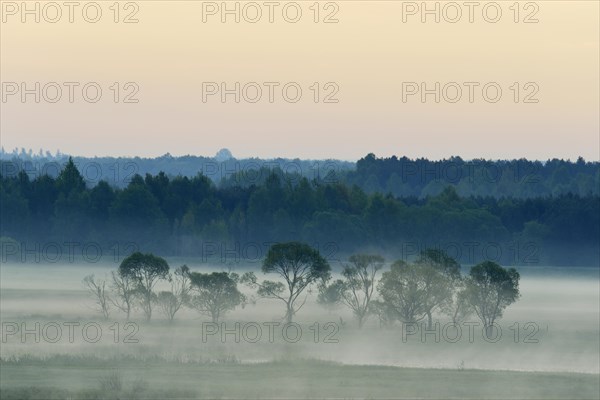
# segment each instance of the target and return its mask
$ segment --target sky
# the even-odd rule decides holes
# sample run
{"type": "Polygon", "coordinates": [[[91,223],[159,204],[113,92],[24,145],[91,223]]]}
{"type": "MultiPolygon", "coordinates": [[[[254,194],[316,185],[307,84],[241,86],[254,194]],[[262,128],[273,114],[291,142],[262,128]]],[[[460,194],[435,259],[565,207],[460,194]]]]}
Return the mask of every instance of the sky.
{"type": "Polygon", "coordinates": [[[1,103],[0,117],[1,143],[8,152],[15,147],[55,150],[82,156],[214,155],[220,148],[229,148],[236,157],[289,157],[355,160],[371,152],[379,156],[403,155],[436,159],[457,155],[467,159],[560,158],[600,160],[599,92],[599,1],[520,1],[479,2],[472,10],[463,2],[427,1],[427,10],[438,8],[439,14],[424,12],[422,2],[366,1],[226,2],[226,7],[235,13],[224,13],[222,2],[144,0],[114,5],[114,1],[80,2],[72,10],[60,3],[27,1],[30,13],[24,12],[21,2],[1,1],[0,53],[1,103]]]}

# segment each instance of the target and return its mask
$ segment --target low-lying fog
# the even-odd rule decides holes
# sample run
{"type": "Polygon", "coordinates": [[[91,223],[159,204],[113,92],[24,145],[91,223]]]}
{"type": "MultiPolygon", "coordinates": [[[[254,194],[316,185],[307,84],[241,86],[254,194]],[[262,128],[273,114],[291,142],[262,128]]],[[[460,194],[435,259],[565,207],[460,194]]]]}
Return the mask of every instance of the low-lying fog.
{"type": "MultiPolygon", "coordinates": [[[[39,265],[3,264],[0,273],[0,313],[4,329],[11,322],[32,329],[38,321],[48,337],[55,337],[56,324],[62,326],[62,337],[54,344],[43,338],[36,344],[35,334],[25,335],[23,344],[21,333],[4,336],[0,354],[2,358],[14,355],[89,354],[105,357],[130,354],[141,357],[157,356],[182,360],[206,360],[232,357],[243,362],[257,362],[291,357],[324,359],[349,364],[376,364],[413,367],[487,369],[538,371],[567,371],[599,374],[600,370],[600,281],[597,269],[565,268],[521,268],[521,299],[509,306],[500,322],[503,332],[496,343],[483,341],[481,323],[472,327],[472,344],[469,335],[469,326],[463,324],[462,335],[458,340],[456,330],[443,328],[450,320],[441,314],[434,317],[440,324],[438,343],[434,333],[404,335],[400,324],[382,329],[376,317],[371,315],[364,328],[359,330],[349,310],[341,306],[333,310],[326,310],[316,302],[316,293],[312,293],[295,318],[302,330],[302,337],[294,343],[296,332],[290,329],[287,340],[283,338],[281,326],[269,325],[269,321],[283,323],[284,306],[280,301],[263,299],[227,314],[223,321],[232,332],[236,331],[235,323],[240,322],[238,344],[234,333],[227,334],[223,341],[220,332],[210,335],[204,322],[210,322],[209,318],[189,309],[184,309],[177,314],[171,325],[156,307],[152,322],[145,323],[141,312],[136,312],[132,319],[137,327],[127,326],[123,315],[113,308],[110,321],[104,321],[94,309],[94,302],[84,289],[81,282],[84,276],[94,273],[97,278],[108,278],[109,271],[116,269],[115,265],[39,265]],[[81,326],[88,322],[98,322],[103,329],[101,338],[95,343],[87,343],[82,337],[81,326]],[[69,343],[67,322],[79,321],[80,325],[74,328],[73,343],[69,343]],[[138,327],[133,337],[139,343],[123,343],[125,336],[138,327]],[[118,321],[118,344],[114,343],[115,326],[118,321]],[[262,327],[262,336],[257,339],[256,324],[262,327]],[[269,329],[273,330],[273,340],[269,340],[269,329]]],[[[192,270],[215,271],[222,270],[221,266],[195,268],[190,263],[192,270]]],[[[473,316],[467,322],[479,323],[477,317],[473,316]]]]}

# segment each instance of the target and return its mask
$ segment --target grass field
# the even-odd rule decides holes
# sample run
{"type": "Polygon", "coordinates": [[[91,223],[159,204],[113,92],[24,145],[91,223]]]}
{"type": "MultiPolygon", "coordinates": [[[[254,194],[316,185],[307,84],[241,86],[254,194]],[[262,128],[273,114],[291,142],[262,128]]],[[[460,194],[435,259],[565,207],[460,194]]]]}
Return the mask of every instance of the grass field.
{"type": "Polygon", "coordinates": [[[59,362],[44,362],[2,363],[1,380],[10,384],[2,387],[2,399],[33,398],[232,398],[240,399],[357,398],[395,399],[400,398],[433,398],[437,399],[460,398],[495,398],[586,399],[597,398],[600,390],[598,377],[592,374],[514,372],[504,371],[424,369],[372,366],[348,365],[309,360],[286,361],[252,364],[241,364],[233,362],[198,364],[177,364],[164,362],[114,363],[110,366],[87,359],[63,365],[59,362]]]}

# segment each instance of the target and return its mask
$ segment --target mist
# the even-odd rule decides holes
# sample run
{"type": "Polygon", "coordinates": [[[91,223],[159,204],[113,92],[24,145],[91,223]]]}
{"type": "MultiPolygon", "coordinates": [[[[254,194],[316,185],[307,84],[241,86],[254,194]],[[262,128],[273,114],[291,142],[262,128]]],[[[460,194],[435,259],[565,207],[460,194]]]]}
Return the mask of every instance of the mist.
{"type": "MultiPolygon", "coordinates": [[[[157,361],[178,371],[175,387],[197,394],[198,384],[183,373],[188,365],[280,366],[284,368],[303,363],[310,368],[316,362],[318,366],[391,367],[424,371],[490,371],[491,375],[511,372],[577,374],[591,377],[592,387],[600,373],[598,332],[600,309],[598,270],[585,268],[520,268],[522,299],[507,309],[499,323],[502,333],[494,343],[483,339],[482,326],[474,315],[462,324],[462,335],[458,340],[456,329],[448,327],[449,319],[441,314],[433,316],[439,328],[428,331],[423,323],[415,331],[399,324],[382,327],[375,316],[371,316],[360,330],[351,312],[342,306],[326,309],[316,302],[316,292],[308,294],[305,306],[298,312],[294,322],[298,327],[283,333],[283,304],[270,299],[254,299],[244,307],[233,310],[218,324],[188,308],[182,309],[171,323],[157,309],[151,322],[144,321],[140,311],[134,312],[129,323],[114,308],[108,321],[95,311],[93,299],[80,283],[84,276],[106,277],[115,266],[109,263],[91,265],[81,263],[65,265],[2,264],[1,306],[3,341],[0,357],[3,363],[3,382],[26,384],[26,379],[11,372],[11,365],[33,358],[56,368],[56,362],[65,356],[80,363],[93,362],[97,379],[116,370],[129,380],[146,379],[152,388],[156,371],[137,368],[157,361]],[[90,323],[100,325],[102,337],[94,343],[95,328],[87,337],[77,329],[90,323]],[[11,323],[30,333],[12,333],[11,323]],[[62,328],[62,337],[54,343],[57,325],[62,328]],[[69,338],[67,326],[77,324],[69,338]],[[35,324],[40,324],[39,333],[35,333],[35,324]],[[134,341],[122,339],[129,334],[134,341]],[[131,365],[137,359],[137,367],[131,365]]],[[[79,390],[87,387],[89,378],[57,373],[45,376],[38,383],[52,384],[79,390]]],[[[197,265],[190,262],[191,271],[205,272],[223,270],[224,265],[197,265]]],[[[298,392],[301,397],[319,396],[309,391],[311,385],[321,386],[323,377],[318,377],[298,392]]],[[[214,382],[216,393],[226,396],[240,394],[214,382]]],[[[163,281],[157,290],[166,289],[167,283],[163,281]]],[[[389,396],[400,396],[392,387],[389,396]]],[[[243,292],[252,297],[251,291],[245,288],[243,292]]],[[[503,380],[500,375],[487,378],[503,380]]],[[[251,265],[240,270],[252,270],[251,265]]],[[[333,279],[341,275],[334,271],[333,279]]],[[[81,371],[90,371],[91,365],[81,371]]],[[[382,394],[380,387],[374,393],[382,394]]]]}

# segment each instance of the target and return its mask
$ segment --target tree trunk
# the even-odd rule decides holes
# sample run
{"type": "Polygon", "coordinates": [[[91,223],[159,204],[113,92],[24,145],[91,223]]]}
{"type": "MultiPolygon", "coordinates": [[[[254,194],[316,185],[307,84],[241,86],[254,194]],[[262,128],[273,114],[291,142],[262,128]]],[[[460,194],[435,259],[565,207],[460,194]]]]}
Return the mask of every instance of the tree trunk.
{"type": "Polygon", "coordinates": [[[359,314],[357,317],[358,317],[358,325],[359,329],[362,329],[364,325],[365,320],[365,316],[364,314],[362,315],[359,314]]]}
{"type": "Polygon", "coordinates": [[[286,320],[288,324],[292,322],[293,316],[293,309],[292,309],[290,304],[288,303],[287,305],[286,320]]]}
{"type": "Polygon", "coordinates": [[[428,311],[427,314],[428,324],[428,328],[426,329],[431,330],[432,326],[432,316],[430,311],[428,311]]]}
{"type": "Polygon", "coordinates": [[[492,319],[491,319],[486,322],[485,323],[485,332],[486,336],[488,339],[490,338],[492,333],[493,333],[494,320],[492,319]]]}
{"type": "Polygon", "coordinates": [[[455,311],[452,317],[453,324],[457,325],[457,320],[458,314],[460,310],[460,305],[457,305],[455,309],[455,311]]]}
{"type": "Polygon", "coordinates": [[[152,297],[151,293],[145,292],[143,298],[143,302],[142,307],[145,314],[146,320],[149,321],[151,320],[152,312],[152,297]]]}

